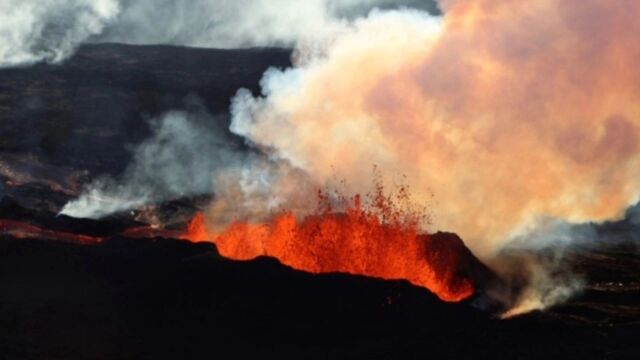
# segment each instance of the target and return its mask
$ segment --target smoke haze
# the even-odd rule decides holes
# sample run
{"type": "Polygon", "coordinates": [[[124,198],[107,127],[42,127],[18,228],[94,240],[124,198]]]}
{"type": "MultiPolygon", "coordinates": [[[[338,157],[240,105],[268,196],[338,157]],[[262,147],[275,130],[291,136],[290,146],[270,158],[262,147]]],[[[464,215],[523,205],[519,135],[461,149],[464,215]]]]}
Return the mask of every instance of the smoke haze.
{"type": "Polygon", "coordinates": [[[293,46],[298,39],[324,37],[343,28],[347,19],[367,14],[373,7],[391,8],[401,6],[417,7],[437,12],[438,8],[433,1],[395,0],[244,0],[235,1],[215,0],[42,0],[7,0],[0,3],[0,67],[26,65],[41,61],[57,63],[72,55],[76,48],[86,42],[114,42],[132,44],[165,44],[217,48],[229,48],[267,46],[293,46]]]}
{"type": "Polygon", "coordinates": [[[150,204],[196,195],[209,194],[213,186],[213,178],[216,171],[230,164],[243,162],[247,163],[250,155],[237,144],[220,125],[224,122],[209,115],[197,99],[189,99],[188,111],[172,111],[150,121],[153,136],[137,146],[131,163],[119,178],[103,177],[97,179],[87,186],[81,197],[65,205],[60,213],[71,216],[86,218],[98,218],[118,212],[134,209],[150,204]]]}
{"type": "Polygon", "coordinates": [[[120,11],[119,2],[114,0],[4,0],[0,4],[0,67],[21,65],[25,65],[41,61],[58,62],[70,56],[78,45],[93,35],[100,33],[109,24],[113,22],[120,11]]]}

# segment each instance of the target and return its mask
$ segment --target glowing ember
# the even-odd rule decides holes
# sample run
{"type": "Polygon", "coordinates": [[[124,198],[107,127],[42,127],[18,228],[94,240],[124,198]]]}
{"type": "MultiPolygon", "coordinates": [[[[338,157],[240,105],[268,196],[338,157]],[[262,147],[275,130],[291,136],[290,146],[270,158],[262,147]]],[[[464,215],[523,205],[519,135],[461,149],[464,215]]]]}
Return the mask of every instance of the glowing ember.
{"type": "Polygon", "coordinates": [[[236,222],[218,234],[211,234],[206,227],[204,215],[199,212],[190,223],[185,237],[193,241],[213,240],[222,256],[238,260],[248,260],[260,256],[270,256],[278,259],[283,263],[297,269],[315,273],[339,272],[364,275],[385,279],[405,279],[413,284],[427,288],[444,301],[461,301],[474,293],[474,285],[470,279],[458,273],[461,261],[458,243],[443,247],[442,242],[435,242],[431,236],[420,234],[419,223],[420,217],[396,209],[389,197],[383,197],[380,189],[368,206],[363,206],[360,196],[356,196],[348,201],[344,211],[333,212],[325,196],[320,192],[321,207],[317,214],[298,219],[290,212],[284,210],[265,223],[236,222]]]}

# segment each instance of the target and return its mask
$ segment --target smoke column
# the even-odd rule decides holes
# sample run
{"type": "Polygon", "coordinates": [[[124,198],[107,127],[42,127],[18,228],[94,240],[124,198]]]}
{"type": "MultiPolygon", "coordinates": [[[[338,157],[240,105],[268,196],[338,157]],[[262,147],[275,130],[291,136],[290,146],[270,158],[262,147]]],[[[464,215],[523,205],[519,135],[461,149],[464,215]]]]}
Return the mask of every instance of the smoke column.
{"type": "Polygon", "coordinates": [[[363,191],[370,183],[370,167],[376,163],[388,184],[397,181],[399,174],[405,174],[418,201],[435,196],[433,229],[458,232],[476,253],[486,257],[496,252],[510,239],[527,233],[545,218],[560,218],[571,222],[596,221],[621,217],[625,209],[637,200],[638,188],[640,71],[635,64],[640,48],[636,38],[640,25],[633,19],[640,14],[640,5],[633,1],[605,2],[596,0],[578,1],[547,0],[528,2],[475,0],[445,2],[445,17],[439,18],[417,11],[375,11],[366,18],[357,20],[323,47],[291,69],[269,71],[262,80],[264,96],[255,98],[241,90],[234,101],[232,130],[306,171],[319,184],[334,176],[347,179],[352,191],[363,191]]]}

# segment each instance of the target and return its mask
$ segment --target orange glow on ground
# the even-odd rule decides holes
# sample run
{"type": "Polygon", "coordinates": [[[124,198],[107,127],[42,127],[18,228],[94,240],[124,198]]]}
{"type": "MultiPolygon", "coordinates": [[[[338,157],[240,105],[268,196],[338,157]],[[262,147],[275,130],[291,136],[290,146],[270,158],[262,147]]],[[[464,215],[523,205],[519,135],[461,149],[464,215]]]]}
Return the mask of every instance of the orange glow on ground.
{"type": "Polygon", "coordinates": [[[48,240],[87,245],[94,245],[102,242],[104,238],[85,235],[43,229],[37,226],[26,223],[13,220],[0,219],[0,234],[5,234],[20,239],[33,239],[48,240]]]}

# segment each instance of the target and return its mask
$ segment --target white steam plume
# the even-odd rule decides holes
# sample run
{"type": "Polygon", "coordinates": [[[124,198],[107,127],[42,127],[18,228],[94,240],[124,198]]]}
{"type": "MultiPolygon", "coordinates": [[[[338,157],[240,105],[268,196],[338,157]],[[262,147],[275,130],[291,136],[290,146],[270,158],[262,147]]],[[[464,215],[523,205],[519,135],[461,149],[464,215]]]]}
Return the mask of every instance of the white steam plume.
{"type": "Polygon", "coordinates": [[[434,1],[388,0],[225,0],[3,0],[0,4],[0,67],[23,65],[43,61],[57,63],[72,55],[76,48],[86,42],[116,42],[134,44],[166,44],[218,48],[229,48],[263,46],[291,46],[301,38],[325,36],[342,28],[345,18],[366,14],[373,7],[415,6],[437,10],[434,1]]]}
{"type": "Polygon", "coordinates": [[[99,218],[114,213],[138,208],[145,205],[185,197],[210,193],[213,187],[214,174],[216,170],[237,163],[248,161],[249,155],[230,140],[225,130],[220,127],[223,122],[207,114],[202,105],[193,105],[189,112],[171,111],[152,121],[153,136],[136,147],[131,164],[119,178],[102,177],[87,186],[79,198],[66,204],[60,213],[70,216],[85,218],[99,218]]]}
{"type": "Polygon", "coordinates": [[[217,201],[211,212],[217,214],[217,225],[223,226],[232,221],[243,218],[260,219],[268,217],[271,213],[283,207],[301,212],[310,207],[312,199],[306,198],[293,200],[298,192],[312,193],[312,189],[303,172],[292,167],[286,162],[268,158],[262,154],[246,149],[231,138],[231,134],[222,126],[225,122],[208,114],[198,99],[188,98],[188,111],[170,111],[151,121],[152,136],[137,146],[134,151],[132,160],[122,175],[115,178],[106,176],[97,179],[86,186],[78,199],[69,202],[61,209],[61,214],[78,218],[101,218],[115,213],[138,209],[149,204],[156,204],[185,197],[211,194],[214,190],[217,201]]]}
{"type": "Polygon", "coordinates": [[[101,33],[108,24],[114,21],[120,10],[118,0],[3,0],[0,4],[0,67],[29,64],[45,60],[51,62],[58,62],[71,55],[77,46],[93,35],[101,33]]]}

